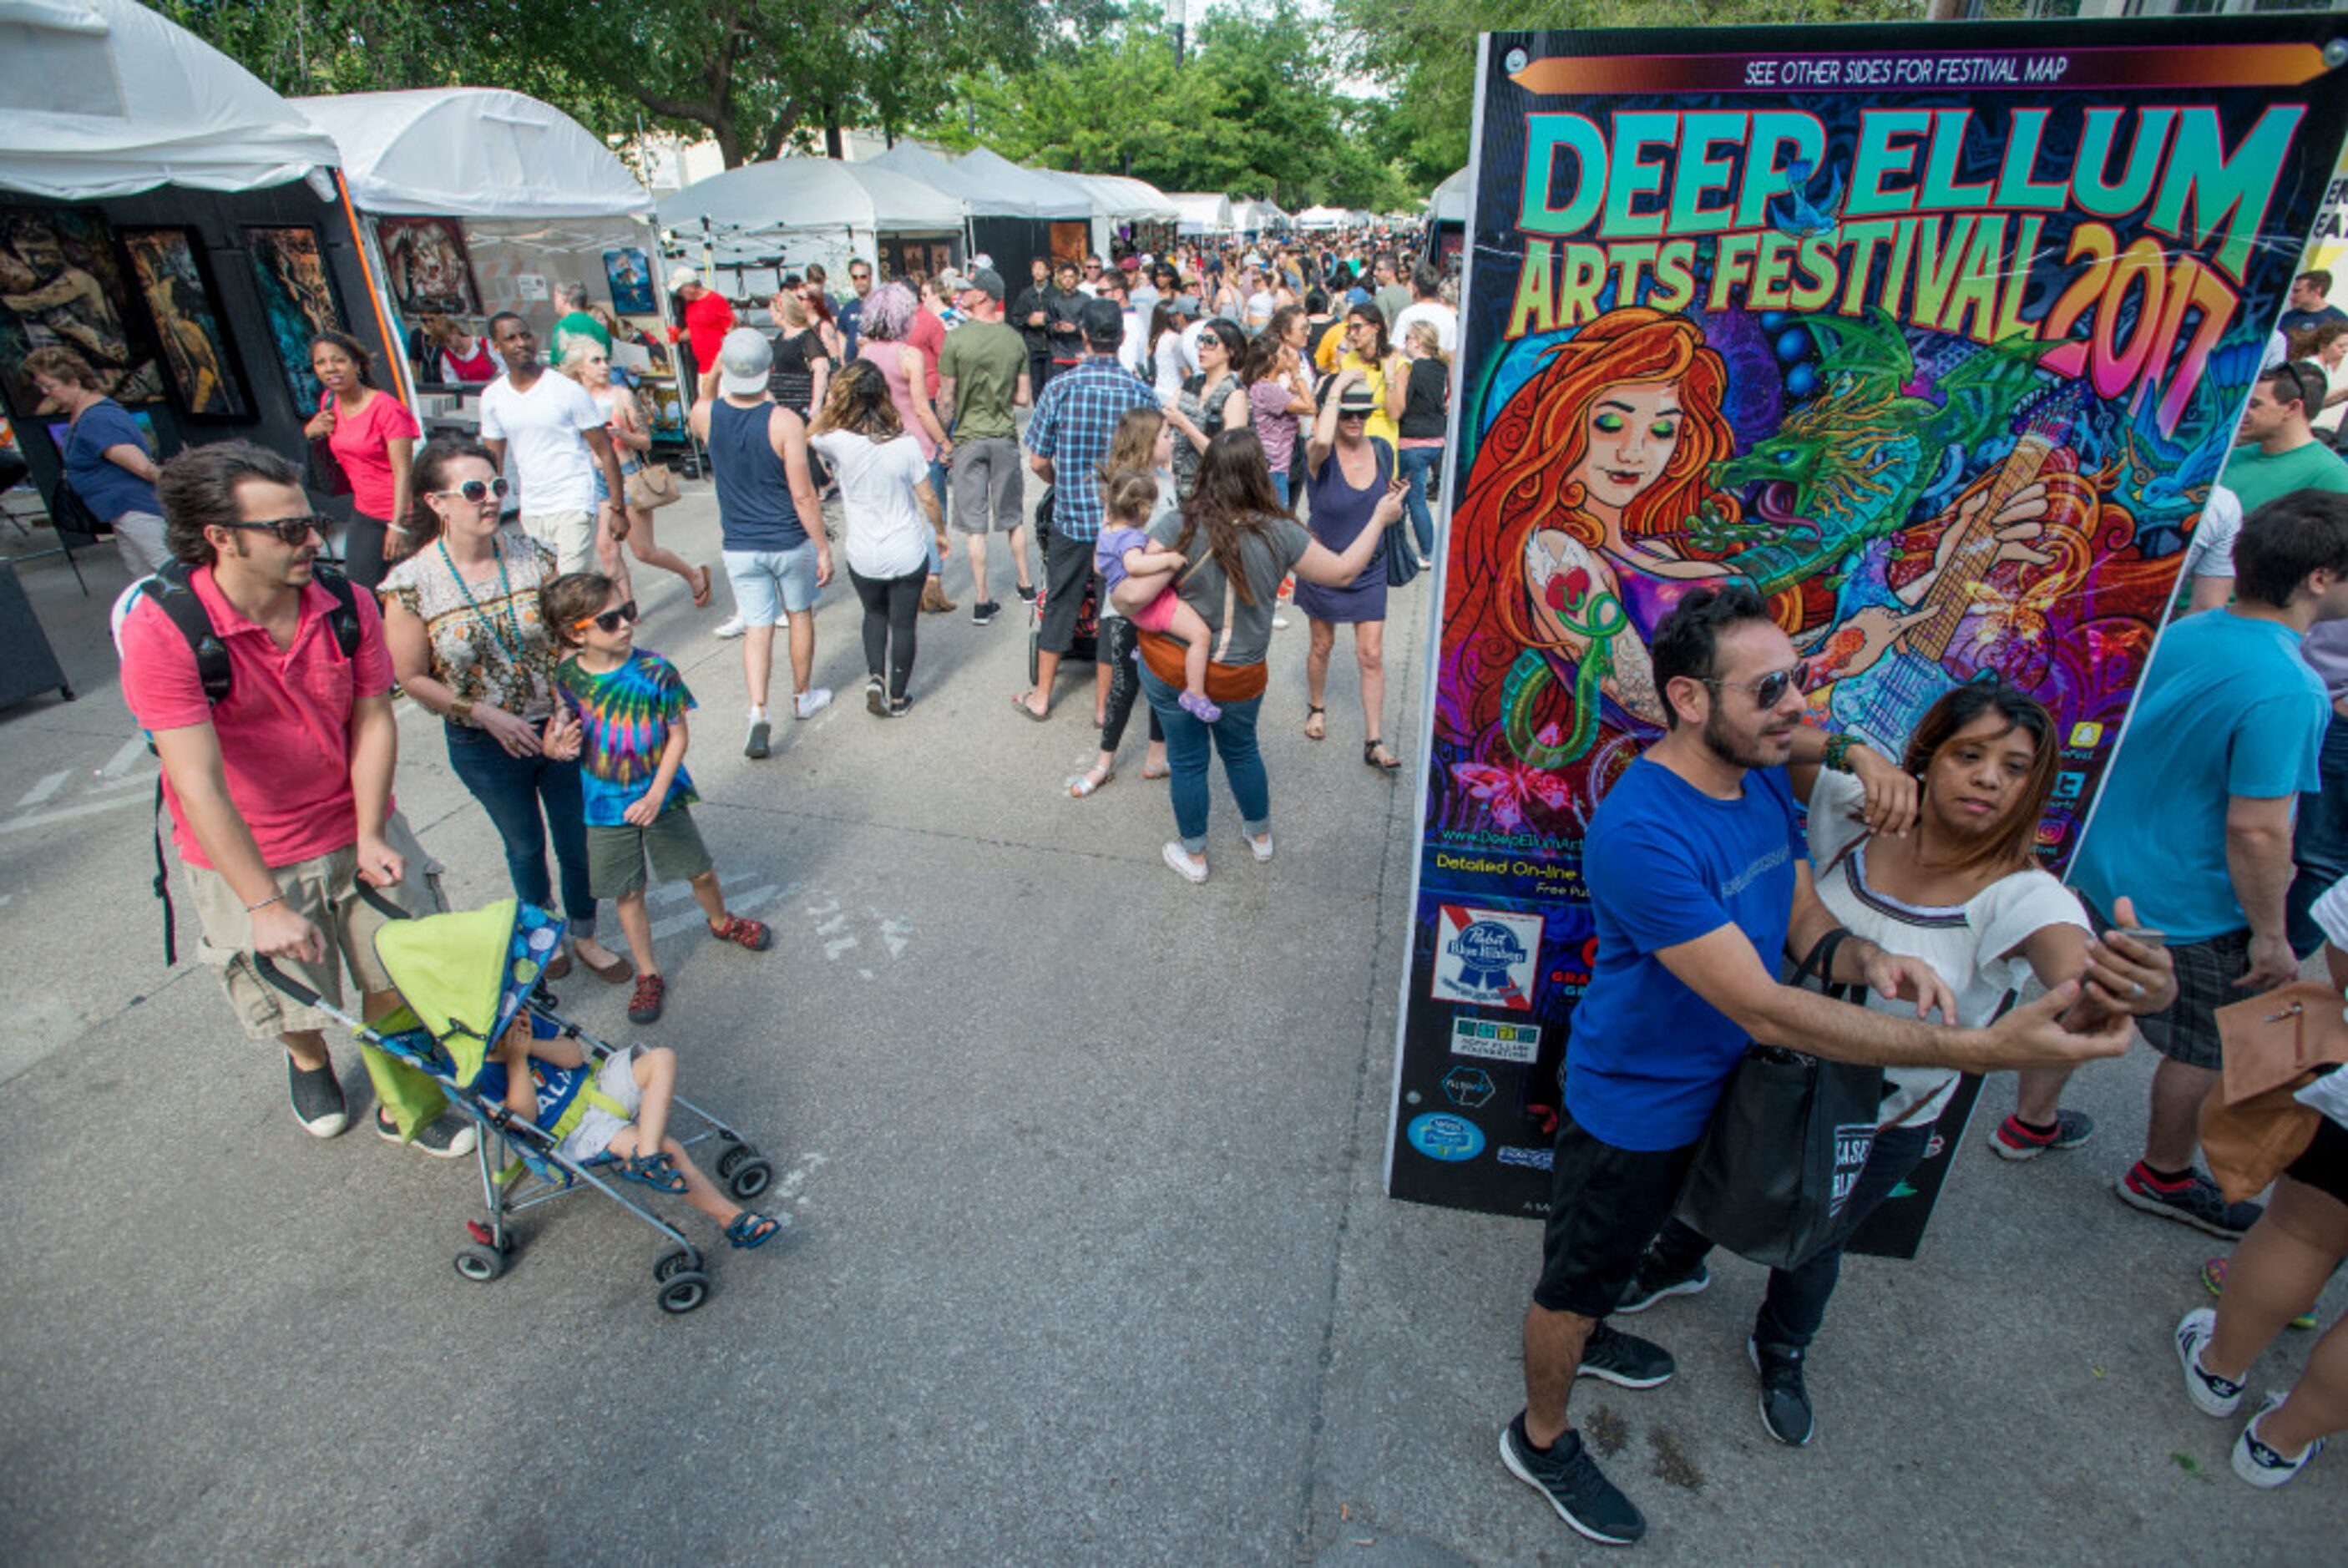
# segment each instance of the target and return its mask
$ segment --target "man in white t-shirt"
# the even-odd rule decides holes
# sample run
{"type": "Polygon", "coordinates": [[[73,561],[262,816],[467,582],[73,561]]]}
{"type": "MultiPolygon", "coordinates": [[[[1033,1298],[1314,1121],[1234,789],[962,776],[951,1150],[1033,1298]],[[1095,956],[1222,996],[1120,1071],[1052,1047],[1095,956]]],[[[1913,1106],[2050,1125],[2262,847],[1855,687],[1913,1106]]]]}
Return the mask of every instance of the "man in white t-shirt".
{"type": "Polygon", "coordinates": [[[2175,592],[2182,602],[2173,613],[2183,615],[2224,606],[2232,596],[2235,574],[2233,549],[2243,522],[2242,505],[2232,490],[2214,482],[2187,549],[2175,592]]]}
{"type": "Polygon", "coordinates": [[[485,387],[480,397],[480,438],[502,469],[510,445],[524,531],[555,552],[561,573],[600,568],[624,588],[629,581],[619,544],[628,530],[627,515],[615,499],[624,494],[624,481],[599,407],[583,387],[565,375],[548,372],[538,358],[533,332],[519,315],[501,313],[490,321],[490,341],[508,367],[506,375],[485,387]]]}
{"type": "Polygon", "coordinates": [[[1409,325],[1420,319],[1430,320],[1436,328],[1441,351],[1447,355],[1457,352],[1457,313],[1440,298],[1442,276],[1434,267],[1422,263],[1415,269],[1412,280],[1413,302],[1398,313],[1390,328],[1390,340],[1399,348],[1409,325]]]}

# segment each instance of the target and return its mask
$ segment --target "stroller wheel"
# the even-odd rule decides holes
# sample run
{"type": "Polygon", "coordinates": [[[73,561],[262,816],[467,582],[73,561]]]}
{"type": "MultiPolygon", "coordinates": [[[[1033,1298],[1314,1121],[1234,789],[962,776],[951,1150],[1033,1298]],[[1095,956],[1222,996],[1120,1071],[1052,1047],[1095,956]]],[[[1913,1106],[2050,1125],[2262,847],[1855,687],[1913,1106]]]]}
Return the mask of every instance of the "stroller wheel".
{"type": "Polygon", "coordinates": [[[453,1265],[460,1275],[474,1283],[486,1283],[500,1277],[506,1267],[506,1253],[494,1246],[475,1243],[461,1249],[453,1259],[453,1265]]]}
{"type": "Polygon", "coordinates": [[[765,1191],[771,1183],[774,1174],[772,1165],[762,1157],[753,1157],[741,1163],[730,1175],[729,1189],[736,1202],[746,1202],[765,1191]]]}
{"type": "Polygon", "coordinates": [[[696,1271],[687,1270],[673,1275],[660,1286],[656,1297],[658,1305],[664,1313],[679,1315],[695,1310],[707,1299],[709,1285],[707,1276],[696,1271]]]}
{"type": "Polygon", "coordinates": [[[688,1245],[670,1250],[656,1260],[653,1267],[653,1276],[656,1283],[663,1283],[683,1273],[701,1271],[703,1259],[697,1250],[688,1245]]]}
{"type": "Polygon", "coordinates": [[[736,1141],[731,1143],[718,1158],[715,1166],[716,1174],[720,1181],[729,1180],[736,1169],[746,1161],[753,1157],[756,1151],[747,1144],[736,1141]]]}

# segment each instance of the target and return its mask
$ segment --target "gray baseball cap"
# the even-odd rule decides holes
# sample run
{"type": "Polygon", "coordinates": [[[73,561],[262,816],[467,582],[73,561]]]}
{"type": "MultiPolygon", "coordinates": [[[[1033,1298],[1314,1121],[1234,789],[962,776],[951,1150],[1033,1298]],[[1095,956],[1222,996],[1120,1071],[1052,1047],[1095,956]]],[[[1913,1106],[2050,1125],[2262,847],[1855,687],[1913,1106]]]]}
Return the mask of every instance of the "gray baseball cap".
{"type": "Polygon", "coordinates": [[[737,327],[726,334],[718,358],[720,392],[731,397],[756,397],[767,391],[772,366],[773,350],[766,335],[751,327],[737,327]]]}

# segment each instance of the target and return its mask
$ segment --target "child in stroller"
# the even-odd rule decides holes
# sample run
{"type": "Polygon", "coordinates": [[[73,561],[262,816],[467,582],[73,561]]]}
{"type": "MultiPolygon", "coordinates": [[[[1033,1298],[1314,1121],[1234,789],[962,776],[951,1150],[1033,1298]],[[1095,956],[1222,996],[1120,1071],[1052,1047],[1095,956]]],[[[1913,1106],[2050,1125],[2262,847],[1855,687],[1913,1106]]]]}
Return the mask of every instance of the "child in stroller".
{"type": "Polygon", "coordinates": [[[675,1195],[719,1224],[727,1242],[738,1249],[756,1248],[781,1232],[782,1220],[736,1205],[695,1165],[683,1146],[665,1133],[675,1089],[675,1053],[665,1047],[624,1047],[612,1050],[599,1068],[590,1068],[582,1044],[530,1011],[517,1016],[489,1057],[475,1089],[486,1100],[496,1100],[555,1140],[557,1151],[586,1169],[608,1168],[613,1175],[675,1195]]]}

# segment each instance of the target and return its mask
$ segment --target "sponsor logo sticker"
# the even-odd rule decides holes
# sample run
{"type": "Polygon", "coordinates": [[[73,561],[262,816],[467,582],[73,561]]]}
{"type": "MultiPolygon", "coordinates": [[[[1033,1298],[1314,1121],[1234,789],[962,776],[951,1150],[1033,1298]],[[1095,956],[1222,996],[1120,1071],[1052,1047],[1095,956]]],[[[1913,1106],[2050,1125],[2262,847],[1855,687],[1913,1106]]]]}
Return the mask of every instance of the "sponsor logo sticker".
{"type": "Polygon", "coordinates": [[[1497,1087],[1489,1073],[1478,1067],[1453,1066],[1441,1079],[1442,1092],[1451,1103],[1463,1109],[1478,1109],[1490,1100],[1497,1092],[1497,1087]]]}
{"type": "Polygon", "coordinates": [[[1542,916],[1447,903],[1439,906],[1431,993],[1434,998],[1529,1012],[1531,1008],[1531,990],[1543,928],[1542,916]]]}
{"type": "Polygon", "coordinates": [[[1540,1026],[1462,1016],[1453,1019],[1450,1054],[1521,1065],[1532,1065],[1538,1057],[1540,1026]]]}
{"type": "Polygon", "coordinates": [[[1475,1159],[1485,1149],[1486,1136],[1476,1124],[1460,1116],[1445,1113],[1427,1113],[1412,1119],[1406,1130],[1406,1139],[1415,1149],[1426,1157],[1442,1162],[1462,1162],[1475,1159]]]}

